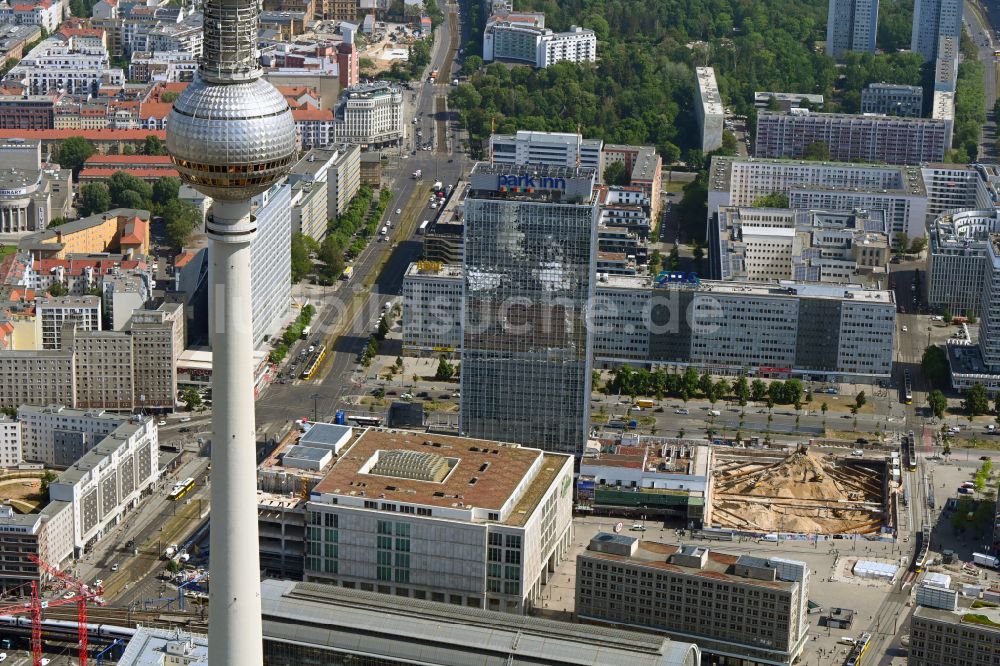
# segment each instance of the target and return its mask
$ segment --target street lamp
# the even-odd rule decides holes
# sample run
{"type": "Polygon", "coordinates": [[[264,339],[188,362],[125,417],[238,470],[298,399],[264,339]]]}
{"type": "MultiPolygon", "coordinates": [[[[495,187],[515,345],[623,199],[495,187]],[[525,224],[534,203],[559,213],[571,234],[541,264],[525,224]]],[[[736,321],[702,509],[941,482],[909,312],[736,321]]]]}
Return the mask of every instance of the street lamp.
{"type": "Polygon", "coordinates": [[[314,417],[313,421],[316,422],[318,421],[318,401],[322,396],[318,393],[313,393],[310,397],[314,403],[314,417]]]}

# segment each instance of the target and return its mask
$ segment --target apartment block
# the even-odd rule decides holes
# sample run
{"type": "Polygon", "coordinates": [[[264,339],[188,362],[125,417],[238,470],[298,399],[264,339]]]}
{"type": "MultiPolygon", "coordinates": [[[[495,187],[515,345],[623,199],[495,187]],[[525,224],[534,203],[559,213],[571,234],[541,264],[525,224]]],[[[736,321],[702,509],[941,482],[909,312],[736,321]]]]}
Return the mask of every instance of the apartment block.
{"type": "Polygon", "coordinates": [[[922,116],[923,94],[923,88],[919,86],[883,83],[870,83],[862,90],[861,101],[861,113],[917,118],[922,116]]]}
{"type": "Polygon", "coordinates": [[[65,36],[57,33],[45,39],[33,49],[14,67],[6,74],[5,81],[24,81],[30,95],[43,95],[57,93],[96,95],[102,86],[121,87],[125,82],[123,69],[111,68],[109,55],[102,40],[92,37],[77,35],[65,36]]]}
{"type": "Polygon", "coordinates": [[[101,298],[97,296],[64,296],[39,299],[36,303],[36,316],[41,332],[41,348],[47,350],[60,350],[62,345],[63,324],[71,321],[76,322],[79,331],[102,331],[102,317],[101,298]]]}
{"type": "Polygon", "coordinates": [[[957,210],[942,214],[930,225],[929,234],[927,297],[929,309],[935,310],[947,308],[953,315],[978,316],[980,312],[980,300],[984,285],[986,261],[991,234],[1000,233],[1000,215],[995,208],[985,210],[957,210]]]}
{"type": "Polygon", "coordinates": [[[32,555],[59,568],[73,553],[73,512],[71,503],[60,501],[50,501],[40,512],[27,514],[17,513],[8,505],[0,504],[0,563],[0,593],[22,594],[25,585],[33,581],[42,582],[50,578],[28,555],[32,555]]]}
{"type": "Polygon", "coordinates": [[[839,58],[848,52],[875,53],[878,12],[878,0],[830,0],[828,10],[826,52],[829,57],[839,58]]]}
{"type": "Polygon", "coordinates": [[[97,541],[107,535],[114,526],[120,523],[125,514],[137,507],[141,497],[148,493],[159,477],[157,425],[153,417],[132,416],[129,421],[118,426],[49,485],[50,500],[71,503],[74,517],[73,532],[74,555],[78,557],[97,541]]]}
{"type": "Polygon", "coordinates": [[[54,109],[61,95],[54,93],[47,95],[0,95],[0,129],[52,129],[54,125],[54,109]]]}
{"type": "Polygon", "coordinates": [[[544,27],[544,14],[503,12],[491,16],[486,22],[483,38],[483,61],[505,60],[524,63],[539,68],[545,68],[562,61],[578,63],[596,61],[597,35],[591,30],[573,25],[568,31],[558,33],[544,27]]]}
{"type": "MultiPolygon", "coordinates": [[[[633,666],[699,666],[702,654],[697,645],[642,633],[521,616],[386,595],[375,595],[357,590],[280,580],[264,580],[261,588],[264,631],[264,651],[266,663],[335,663],[341,660],[364,661],[375,664],[412,663],[417,660],[437,666],[467,666],[473,662],[510,662],[511,646],[516,646],[518,666],[605,664],[629,664],[633,666]],[[324,629],[332,625],[339,627],[335,633],[324,629]]],[[[139,663],[122,660],[122,664],[139,663]]]]}
{"type": "Polygon", "coordinates": [[[0,417],[0,468],[13,467],[19,464],[22,459],[22,427],[20,421],[4,417],[0,417]]]}
{"type": "Polygon", "coordinates": [[[875,281],[886,276],[892,241],[884,211],[866,210],[848,212],[760,208],[722,207],[709,227],[709,247],[710,275],[712,279],[763,282],[778,280],[791,280],[803,282],[860,283],[875,281]]]}
{"type": "Polygon", "coordinates": [[[1000,233],[989,233],[986,238],[986,251],[983,263],[983,287],[980,298],[980,316],[979,349],[983,362],[992,374],[1000,372],[1000,233]]]}
{"type": "Polygon", "coordinates": [[[957,44],[960,38],[963,6],[961,0],[916,0],[914,6],[911,41],[911,50],[922,55],[926,61],[934,60],[943,55],[939,46],[942,39],[951,39],[957,44]]]}
{"type": "Polygon", "coordinates": [[[721,147],[724,121],[724,109],[713,67],[696,67],[696,86],[698,97],[694,106],[699,128],[701,133],[701,149],[705,154],[721,147]]]}
{"type": "Polygon", "coordinates": [[[808,615],[809,569],[805,563],[781,558],[723,554],[705,547],[663,544],[615,534],[599,533],[577,560],[576,591],[576,615],[582,620],[666,632],[674,639],[696,642],[707,657],[753,664],[792,664],[800,657],[808,637],[808,615]]]}
{"type": "MultiPolygon", "coordinates": [[[[299,223],[301,232],[317,240],[322,240],[326,233],[327,222],[343,213],[360,188],[360,146],[353,144],[340,144],[321,148],[313,148],[300,161],[294,165],[289,175],[289,183],[293,185],[299,182],[322,184],[323,193],[310,195],[301,187],[303,205],[319,206],[318,201],[323,201],[323,211],[317,215],[309,215],[307,210],[299,215],[299,223]]],[[[310,192],[316,188],[308,188],[310,192]]]]}
{"type": "Polygon", "coordinates": [[[368,430],[342,452],[328,474],[311,490],[308,512],[305,581],[329,582],[344,587],[522,615],[530,610],[571,545],[573,457],[483,440],[399,431],[368,430]]]}
{"type": "Polygon", "coordinates": [[[991,199],[980,200],[986,190],[980,183],[980,174],[974,166],[947,164],[928,164],[920,166],[928,196],[927,212],[928,220],[932,221],[944,212],[960,209],[981,208],[985,209],[993,205],[991,199]]]}
{"type": "Polygon", "coordinates": [[[111,432],[128,420],[125,416],[100,410],[80,410],[58,405],[40,406],[23,405],[18,408],[17,417],[22,426],[23,456],[26,461],[39,462],[50,466],[67,467],[80,458],[111,432]]]}
{"type": "Polygon", "coordinates": [[[402,90],[393,83],[379,81],[350,87],[343,92],[337,106],[335,115],[336,135],[338,140],[359,145],[367,149],[399,144],[403,137],[402,90]]]}
{"type": "Polygon", "coordinates": [[[251,301],[254,347],[260,345],[266,336],[277,333],[286,319],[291,304],[291,210],[290,187],[286,182],[279,182],[263,193],[254,197],[252,203],[257,225],[257,232],[251,242],[251,301]]]}
{"type": "MultiPolygon", "coordinates": [[[[19,249],[30,252],[37,259],[63,259],[70,255],[112,253],[119,253],[128,260],[149,255],[149,229],[150,211],[139,209],[116,208],[111,210],[78,219],[50,229],[42,230],[21,239],[19,249]]],[[[141,156],[132,156],[133,160],[141,160],[141,156]]]]}
{"type": "Polygon", "coordinates": [[[814,113],[806,109],[792,109],[786,113],[763,111],[758,114],[755,150],[755,156],[759,158],[804,158],[810,146],[824,144],[833,160],[843,162],[902,164],[916,164],[944,161],[945,152],[950,148],[948,123],[944,119],[924,118],[903,118],[891,116],[814,113]]]}
{"type": "Polygon", "coordinates": [[[186,347],[184,309],[181,303],[162,303],[159,308],[152,310],[135,310],[126,327],[131,339],[133,362],[132,375],[134,379],[133,396],[138,396],[138,408],[171,406],[176,403],[177,381],[177,362],[186,347]]]}
{"type": "Polygon", "coordinates": [[[824,96],[820,94],[814,94],[787,92],[755,91],[754,96],[754,106],[759,109],[765,109],[770,107],[772,98],[780,110],[787,111],[793,108],[801,108],[806,107],[818,109],[822,109],[825,103],[824,96]]]}
{"type": "Polygon", "coordinates": [[[751,206],[757,198],[776,193],[787,195],[791,209],[844,210],[884,210],[892,234],[905,231],[910,237],[922,236],[925,231],[928,196],[920,167],[727,157],[713,157],[709,173],[708,218],[709,225],[721,206],[751,206]]]}
{"type": "Polygon", "coordinates": [[[913,613],[910,623],[910,640],[908,666],[938,666],[942,664],[957,666],[990,666],[1000,660],[1000,612],[995,608],[985,607],[973,609],[963,603],[959,610],[953,611],[919,606],[913,613]]]}

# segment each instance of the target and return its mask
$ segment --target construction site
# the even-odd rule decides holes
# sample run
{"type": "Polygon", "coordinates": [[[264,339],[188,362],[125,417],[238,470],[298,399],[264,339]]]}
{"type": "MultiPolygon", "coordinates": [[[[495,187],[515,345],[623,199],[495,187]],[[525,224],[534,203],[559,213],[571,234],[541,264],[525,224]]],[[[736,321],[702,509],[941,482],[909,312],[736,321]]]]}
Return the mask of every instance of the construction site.
{"type": "Polygon", "coordinates": [[[885,461],[877,459],[847,458],[839,454],[824,454],[801,447],[791,451],[717,450],[705,524],[749,533],[776,534],[871,535],[896,531],[888,506],[889,491],[885,461]]]}

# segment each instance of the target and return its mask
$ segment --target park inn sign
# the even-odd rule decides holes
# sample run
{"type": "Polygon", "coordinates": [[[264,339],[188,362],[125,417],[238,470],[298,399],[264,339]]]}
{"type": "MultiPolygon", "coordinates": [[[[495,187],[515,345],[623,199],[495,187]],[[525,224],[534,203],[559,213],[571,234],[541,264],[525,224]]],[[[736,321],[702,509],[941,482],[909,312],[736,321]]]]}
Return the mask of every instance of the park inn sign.
{"type": "Polygon", "coordinates": [[[559,190],[561,191],[566,189],[566,180],[563,178],[521,174],[523,175],[499,175],[497,178],[497,189],[501,191],[505,191],[513,189],[526,190],[559,190]]]}

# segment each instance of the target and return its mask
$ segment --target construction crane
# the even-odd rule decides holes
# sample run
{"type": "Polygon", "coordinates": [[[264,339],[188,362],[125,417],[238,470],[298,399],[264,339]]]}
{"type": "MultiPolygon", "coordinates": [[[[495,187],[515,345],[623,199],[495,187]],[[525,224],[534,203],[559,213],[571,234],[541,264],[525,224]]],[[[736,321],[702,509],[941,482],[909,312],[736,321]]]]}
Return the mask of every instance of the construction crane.
{"type": "Polygon", "coordinates": [[[31,649],[33,666],[41,666],[42,658],[41,613],[43,609],[72,604],[77,604],[77,614],[79,647],[78,662],[80,666],[87,666],[89,653],[89,636],[87,628],[87,603],[91,601],[103,606],[103,587],[90,587],[81,581],[40,559],[35,554],[30,554],[29,558],[38,565],[39,569],[65,583],[71,594],[60,599],[49,601],[41,601],[38,581],[31,581],[30,586],[30,601],[6,606],[0,606],[0,616],[7,615],[13,616],[28,613],[31,617],[31,649]]]}

